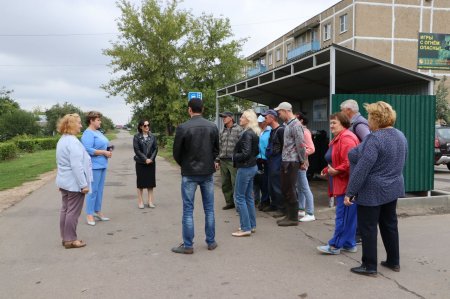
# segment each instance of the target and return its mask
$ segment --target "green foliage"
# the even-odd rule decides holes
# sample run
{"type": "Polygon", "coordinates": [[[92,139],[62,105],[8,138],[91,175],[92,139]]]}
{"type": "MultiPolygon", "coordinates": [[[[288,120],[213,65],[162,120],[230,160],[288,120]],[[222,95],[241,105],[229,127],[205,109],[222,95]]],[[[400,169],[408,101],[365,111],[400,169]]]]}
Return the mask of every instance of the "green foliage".
{"type": "MultiPolygon", "coordinates": [[[[205,117],[214,118],[216,89],[238,79],[245,61],[237,56],[245,40],[232,40],[232,34],[229,20],[206,15],[196,18],[190,13],[177,8],[179,2],[175,0],[166,1],[164,8],[155,0],[143,0],[141,8],[136,8],[128,1],[122,0],[117,3],[122,14],[118,22],[119,41],[112,43],[112,48],[104,50],[104,54],[111,57],[113,72],[120,75],[102,87],[113,96],[123,95],[128,103],[135,104],[133,122],[137,123],[141,118],[151,121],[153,132],[163,132],[171,136],[176,126],[187,119],[187,92],[192,91],[202,91],[205,105],[205,117]]],[[[235,104],[230,100],[220,104],[227,109],[235,104]]]]}
{"type": "Polygon", "coordinates": [[[13,91],[11,90],[7,90],[3,87],[0,91],[0,116],[7,113],[20,109],[20,108],[19,104],[12,99],[10,95],[11,95],[13,91]]]}
{"type": "Polygon", "coordinates": [[[102,117],[102,121],[101,128],[105,130],[107,132],[115,129],[115,126],[112,120],[108,117],[103,115],[102,117]]]}
{"type": "Polygon", "coordinates": [[[164,148],[171,151],[172,149],[173,151],[174,137],[175,136],[165,136],[164,139],[164,148]]]}
{"type": "Polygon", "coordinates": [[[20,151],[29,153],[41,150],[55,149],[60,136],[50,137],[42,137],[38,138],[28,135],[22,135],[14,137],[10,142],[14,143],[20,151]]]}
{"type": "Polygon", "coordinates": [[[80,115],[83,125],[85,121],[85,119],[84,115],[85,115],[81,109],[67,102],[66,102],[62,105],[58,104],[54,105],[49,109],[45,111],[45,114],[47,118],[47,122],[46,133],[51,135],[55,133],[58,120],[64,116],[64,115],[72,113],[76,113],[80,115]]]}
{"type": "Polygon", "coordinates": [[[1,116],[0,121],[0,141],[4,141],[12,138],[19,135],[24,134],[35,135],[40,132],[40,128],[36,122],[37,121],[37,117],[31,113],[20,109],[17,109],[6,113],[1,116]]]}
{"type": "Polygon", "coordinates": [[[16,157],[18,152],[18,148],[17,147],[14,143],[9,142],[7,143],[0,143],[0,161],[12,159],[16,157]]]}
{"type": "Polygon", "coordinates": [[[35,180],[41,174],[52,170],[56,168],[55,150],[48,150],[44,151],[40,151],[33,153],[26,153],[15,159],[6,161],[0,161],[0,190],[3,190],[19,186],[27,181],[35,180]]]}

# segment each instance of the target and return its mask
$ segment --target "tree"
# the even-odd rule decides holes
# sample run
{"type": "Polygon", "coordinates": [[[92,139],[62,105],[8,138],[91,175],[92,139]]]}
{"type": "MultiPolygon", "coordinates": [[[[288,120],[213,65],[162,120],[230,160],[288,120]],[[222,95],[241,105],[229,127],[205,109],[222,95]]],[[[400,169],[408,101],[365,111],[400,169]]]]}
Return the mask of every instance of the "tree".
{"type": "Polygon", "coordinates": [[[66,102],[62,105],[58,104],[54,105],[49,109],[45,111],[45,114],[47,118],[47,126],[46,128],[47,134],[52,134],[56,132],[56,128],[58,120],[64,116],[64,115],[72,113],[76,113],[79,114],[82,120],[83,126],[85,126],[84,121],[84,115],[85,115],[81,109],[67,102],[66,102]]]}
{"type": "Polygon", "coordinates": [[[153,128],[172,134],[174,126],[187,118],[187,92],[194,90],[203,92],[207,115],[211,117],[214,113],[216,87],[235,81],[245,62],[236,55],[241,49],[241,41],[230,40],[232,36],[228,19],[218,19],[205,15],[196,19],[189,12],[177,9],[178,0],[169,0],[164,7],[159,6],[156,0],[144,0],[140,9],[135,8],[127,0],[122,0],[117,4],[122,13],[118,23],[119,41],[112,43],[112,48],[104,50],[104,54],[112,58],[113,73],[120,75],[102,87],[111,95],[123,95],[128,103],[135,103],[135,111],[147,117],[153,124],[153,128]]]}
{"type": "Polygon", "coordinates": [[[12,138],[16,136],[25,134],[30,135],[36,135],[40,132],[40,128],[37,123],[37,117],[33,113],[29,112],[19,109],[15,109],[2,115],[0,119],[0,141],[4,141],[12,138]]]}
{"type": "Polygon", "coordinates": [[[115,129],[115,126],[112,120],[108,117],[103,115],[102,117],[102,121],[101,128],[106,131],[113,130],[115,129]]]}
{"type": "Polygon", "coordinates": [[[12,99],[10,95],[12,94],[13,90],[7,90],[3,87],[0,91],[0,116],[6,113],[16,110],[20,109],[20,108],[19,104],[12,99]]]}
{"type": "MultiPolygon", "coordinates": [[[[244,59],[239,58],[239,54],[242,50],[242,46],[246,41],[246,39],[236,40],[232,39],[233,35],[231,28],[230,22],[228,18],[216,18],[212,15],[202,14],[202,16],[193,21],[192,37],[188,40],[187,49],[188,71],[186,72],[187,76],[183,81],[185,91],[194,90],[199,90],[203,92],[205,108],[205,116],[211,119],[215,117],[215,108],[216,90],[239,79],[242,75],[242,70],[246,63],[244,59]]],[[[221,106],[222,110],[234,110],[237,108],[236,103],[231,97],[221,99],[221,106]]]]}
{"type": "Polygon", "coordinates": [[[445,85],[446,80],[447,80],[446,76],[443,76],[438,85],[436,93],[436,120],[445,120],[448,124],[449,120],[449,114],[450,110],[449,103],[447,99],[447,97],[449,93],[448,89],[445,85]]]}

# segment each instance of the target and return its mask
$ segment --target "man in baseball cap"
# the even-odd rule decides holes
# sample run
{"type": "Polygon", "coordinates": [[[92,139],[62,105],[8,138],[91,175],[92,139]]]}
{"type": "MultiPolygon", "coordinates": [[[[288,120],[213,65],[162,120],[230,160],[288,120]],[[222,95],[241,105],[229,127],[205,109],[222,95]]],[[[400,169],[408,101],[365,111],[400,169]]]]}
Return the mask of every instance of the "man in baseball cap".
{"type": "Polygon", "coordinates": [[[265,117],[265,116],[270,115],[275,116],[273,117],[278,117],[278,113],[274,110],[271,109],[267,110],[268,111],[262,113],[261,115],[265,117]]]}
{"type": "Polygon", "coordinates": [[[286,102],[283,102],[279,104],[278,107],[274,108],[275,111],[279,111],[281,110],[288,111],[292,111],[292,105],[290,103],[286,102]]]}
{"type": "Polygon", "coordinates": [[[231,118],[233,117],[233,113],[231,112],[226,111],[218,114],[220,115],[218,116],[223,117],[231,117],[231,118]]]}
{"type": "Polygon", "coordinates": [[[232,157],[235,146],[243,129],[242,127],[235,123],[233,117],[233,112],[226,111],[219,114],[219,116],[223,118],[224,127],[219,137],[219,155],[216,161],[220,166],[221,179],[222,185],[222,190],[225,200],[225,206],[221,209],[227,210],[235,207],[233,195],[235,184],[235,180],[237,169],[233,167],[232,157]]]}
{"type": "Polygon", "coordinates": [[[261,130],[261,133],[259,137],[259,153],[257,156],[257,164],[258,170],[257,174],[254,178],[254,198],[258,205],[258,209],[262,211],[264,208],[270,204],[269,191],[268,185],[269,181],[267,163],[266,150],[270,137],[271,127],[267,125],[266,118],[262,115],[258,115],[258,124],[261,130]]]}
{"type": "Polygon", "coordinates": [[[285,218],[277,222],[279,226],[298,226],[298,203],[296,189],[298,170],[299,168],[306,169],[307,163],[304,141],[304,135],[303,128],[300,122],[295,116],[292,111],[292,105],[287,102],[282,102],[274,110],[278,112],[280,117],[285,123],[285,127],[282,154],[281,173],[281,187],[287,214],[285,218]]]}

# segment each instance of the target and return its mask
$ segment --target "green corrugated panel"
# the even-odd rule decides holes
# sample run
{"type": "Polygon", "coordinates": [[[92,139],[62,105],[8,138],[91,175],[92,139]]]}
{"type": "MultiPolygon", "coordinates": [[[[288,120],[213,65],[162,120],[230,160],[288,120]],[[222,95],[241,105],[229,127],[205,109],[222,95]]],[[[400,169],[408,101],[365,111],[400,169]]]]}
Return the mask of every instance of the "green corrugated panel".
{"type": "Polygon", "coordinates": [[[434,146],[435,124],[435,96],[415,95],[391,95],[369,94],[335,94],[333,98],[331,107],[334,112],[340,111],[340,104],[347,99],[353,99],[357,101],[360,107],[360,111],[363,116],[367,117],[367,113],[363,107],[363,103],[373,103],[381,100],[390,103],[397,113],[397,119],[395,127],[404,133],[408,141],[408,157],[404,172],[406,192],[417,192],[434,190],[434,146]]]}

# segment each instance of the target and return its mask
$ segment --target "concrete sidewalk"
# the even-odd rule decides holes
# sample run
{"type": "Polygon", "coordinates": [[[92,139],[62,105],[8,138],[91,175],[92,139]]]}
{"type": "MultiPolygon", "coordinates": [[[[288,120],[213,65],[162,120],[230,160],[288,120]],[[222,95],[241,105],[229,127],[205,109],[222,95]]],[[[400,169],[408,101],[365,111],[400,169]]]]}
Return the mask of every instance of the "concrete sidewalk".
{"type": "MultiPolygon", "coordinates": [[[[220,188],[216,188],[216,234],[219,247],[213,251],[208,251],[205,242],[203,213],[199,193],[195,205],[196,236],[193,255],[182,255],[171,253],[170,248],[181,243],[181,219],[180,170],[162,159],[157,159],[156,209],[137,210],[132,137],[123,131],[114,142],[115,149],[107,175],[103,211],[112,221],[98,223],[95,227],[87,226],[83,211],[78,228],[79,237],[88,243],[86,248],[66,250],[61,246],[59,234],[60,195],[52,181],[34,192],[24,200],[0,214],[0,298],[361,298],[447,298],[450,291],[450,258],[447,253],[450,243],[450,215],[440,215],[400,218],[401,272],[397,273],[380,267],[378,278],[363,277],[350,273],[349,268],[358,265],[360,253],[347,253],[336,256],[322,256],[314,248],[327,242],[334,229],[333,210],[322,204],[322,197],[316,196],[318,221],[285,228],[277,227],[274,219],[265,213],[257,212],[257,232],[249,238],[234,238],[230,235],[240,224],[234,210],[222,211],[224,201],[220,188]]],[[[379,245],[379,260],[384,260],[385,254],[380,240],[379,245]]]]}

